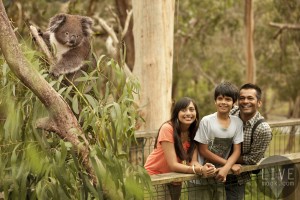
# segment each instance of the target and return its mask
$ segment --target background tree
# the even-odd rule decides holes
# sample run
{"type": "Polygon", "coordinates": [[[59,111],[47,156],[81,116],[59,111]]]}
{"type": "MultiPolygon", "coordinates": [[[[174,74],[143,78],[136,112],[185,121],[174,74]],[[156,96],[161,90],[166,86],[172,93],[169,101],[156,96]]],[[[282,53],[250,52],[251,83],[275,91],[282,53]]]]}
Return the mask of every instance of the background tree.
{"type": "Polygon", "coordinates": [[[172,74],[173,52],[174,13],[175,5],[174,1],[163,0],[155,3],[151,0],[140,1],[138,0],[133,0],[133,5],[134,27],[133,32],[135,40],[135,49],[137,49],[135,57],[134,75],[138,78],[141,85],[141,90],[139,104],[141,111],[141,115],[145,120],[144,130],[151,130],[156,129],[160,126],[162,122],[166,121],[170,116],[171,100],[172,74]]]}
{"type": "Polygon", "coordinates": [[[244,81],[246,65],[245,59],[244,32],[244,17],[243,2],[229,1],[200,1],[180,1],[176,8],[175,24],[174,63],[173,69],[174,71],[173,85],[172,89],[173,93],[173,98],[175,99],[181,96],[190,96],[197,100],[200,107],[200,112],[201,116],[211,113],[214,109],[213,98],[213,91],[215,86],[223,80],[227,80],[239,85],[244,81]]]}
{"type": "MultiPolygon", "coordinates": [[[[130,19],[126,33],[122,42],[124,42],[122,49],[126,56],[125,57],[125,61],[131,71],[133,70],[135,58],[134,40],[133,33],[133,19],[131,16],[130,19]]],[[[117,0],[115,1],[117,13],[120,20],[120,24],[123,28],[126,27],[126,19],[128,18],[128,14],[132,9],[132,4],[131,0],[117,0]]]]}
{"type": "Polygon", "coordinates": [[[245,0],[245,16],[246,42],[246,60],[247,64],[246,77],[246,82],[255,83],[256,83],[256,66],[254,44],[253,40],[254,28],[254,22],[253,5],[253,1],[251,0],[245,0]]]}

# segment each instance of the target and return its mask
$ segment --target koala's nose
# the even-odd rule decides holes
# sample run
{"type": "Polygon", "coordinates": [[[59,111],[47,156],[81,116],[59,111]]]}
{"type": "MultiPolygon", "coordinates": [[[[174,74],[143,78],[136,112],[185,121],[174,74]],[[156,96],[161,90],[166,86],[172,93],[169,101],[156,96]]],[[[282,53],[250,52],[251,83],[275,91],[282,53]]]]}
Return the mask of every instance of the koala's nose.
{"type": "Polygon", "coordinates": [[[69,43],[74,44],[76,41],[76,36],[74,35],[73,34],[70,38],[69,43]]]}

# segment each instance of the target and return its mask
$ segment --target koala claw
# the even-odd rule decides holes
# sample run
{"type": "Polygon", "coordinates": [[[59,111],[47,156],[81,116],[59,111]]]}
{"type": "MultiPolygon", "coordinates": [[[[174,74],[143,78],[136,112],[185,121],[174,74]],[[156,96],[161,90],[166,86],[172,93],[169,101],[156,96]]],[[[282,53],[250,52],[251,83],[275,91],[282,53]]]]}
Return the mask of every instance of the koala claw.
{"type": "Polygon", "coordinates": [[[38,33],[39,36],[43,36],[43,33],[41,29],[39,28],[37,29],[38,33]]]}
{"type": "Polygon", "coordinates": [[[60,75],[60,73],[56,70],[49,70],[49,72],[52,76],[57,77],[61,76],[60,75]]]}

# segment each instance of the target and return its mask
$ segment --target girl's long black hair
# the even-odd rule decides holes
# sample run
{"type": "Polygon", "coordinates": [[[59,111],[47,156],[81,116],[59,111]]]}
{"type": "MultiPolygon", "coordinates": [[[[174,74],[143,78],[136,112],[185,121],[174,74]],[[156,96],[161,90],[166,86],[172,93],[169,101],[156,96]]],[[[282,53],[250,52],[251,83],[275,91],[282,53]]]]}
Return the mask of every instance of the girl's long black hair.
{"type": "MultiPolygon", "coordinates": [[[[173,127],[174,133],[173,135],[174,139],[174,143],[176,155],[182,160],[187,160],[185,161],[190,162],[192,159],[193,153],[196,147],[196,143],[194,140],[195,135],[199,126],[199,113],[198,108],[194,100],[188,97],[183,97],[175,103],[171,113],[171,119],[164,123],[162,124],[168,123],[173,127]],[[187,108],[191,102],[192,102],[195,108],[196,114],[196,120],[190,125],[189,129],[190,147],[186,153],[183,148],[182,144],[181,137],[180,123],[178,119],[178,113],[183,109],[187,108]]],[[[160,127],[157,135],[154,147],[155,149],[157,146],[158,138],[161,127],[160,127]]]]}

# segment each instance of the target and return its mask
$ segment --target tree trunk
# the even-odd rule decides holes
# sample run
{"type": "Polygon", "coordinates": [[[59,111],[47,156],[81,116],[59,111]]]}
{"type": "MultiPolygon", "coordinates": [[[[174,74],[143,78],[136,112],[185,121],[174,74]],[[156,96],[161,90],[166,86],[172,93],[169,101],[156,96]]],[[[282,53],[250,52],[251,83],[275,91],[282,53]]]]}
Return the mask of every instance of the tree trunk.
{"type": "MultiPolygon", "coordinates": [[[[128,29],[124,38],[125,47],[126,55],[126,63],[130,70],[133,70],[135,58],[134,40],[133,33],[133,20],[131,17],[130,22],[128,28],[128,29]]],[[[122,27],[123,27],[124,29],[127,16],[127,12],[131,10],[132,9],[131,0],[115,0],[116,2],[117,11],[120,21],[122,27]]]]}
{"type": "Polygon", "coordinates": [[[293,118],[300,118],[300,92],[298,92],[298,94],[295,100],[293,108],[292,117],[293,118]]]}
{"type": "MultiPolygon", "coordinates": [[[[297,144],[295,139],[295,135],[298,129],[296,126],[292,126],[290,131],[289,136],[288,142],[286,146],[285,153],[292,153],[291,150],[297,145],[299,145],[299,140],[297,144]]],[[[291,118],[300,118],[300,96],[299,94],[296,98],[292,107],[291,114],[291,118]]]]}
{"type": "Polygon", "coordinates": [[[145,123],[139,130],[151,130],[158,129],[163,122],[169,119],[170,115],[171,101],[172,77],[173,51],[174,23],[174,14],[175,4],[174,0],[162,0],[158,1],[148,0],[133,0],[133,14],[134,24],[133,31],[135,43],[135,49],[137,49],[135,57],[135,63],[133,73],[140,81],[141,87],[139,102],[142,117],[145,119],[145,123]]]}
{"type": "Polygon", "coordinates": [[[251,83],[255,83],[256,81],[256,65],[254,49],[253,37],[254,27],[253,7],[253,1],[251,0],[245,0],[245,16],[246,36],[246,61],[247,65],[246,76],[246,81],[251,83]]]}
{"type": "Polygon", "coordinates": [[[59,137],[67,141],[71,142],[76,149],[85,168],[92,177],[92,181],[96,184],[96,180],[89,162],[89,154],[88,143],[76,118],[68,105],[64,100],[48,83],[37,71],[32,68],[25,58],[20,48],[18,41],[9,21],[2,1],[0,3],[0,47],[5,59],[11,70],[20,80],[28,88],[36,95],[45,106],[49,112],[49,118],[45,118],[39,121],[38,126],[46,130],[52,131],[57,133],[59,137]],[[79,135],[83,140],[82,142],[79,138],[79,135]]]}

